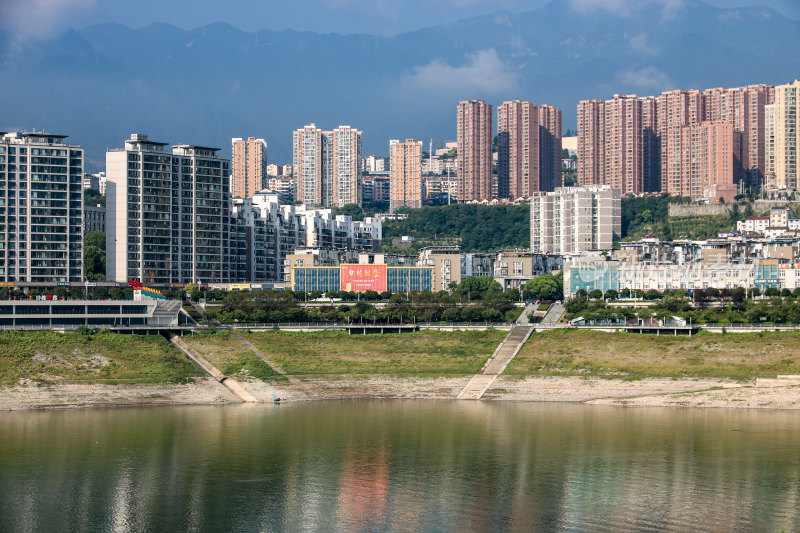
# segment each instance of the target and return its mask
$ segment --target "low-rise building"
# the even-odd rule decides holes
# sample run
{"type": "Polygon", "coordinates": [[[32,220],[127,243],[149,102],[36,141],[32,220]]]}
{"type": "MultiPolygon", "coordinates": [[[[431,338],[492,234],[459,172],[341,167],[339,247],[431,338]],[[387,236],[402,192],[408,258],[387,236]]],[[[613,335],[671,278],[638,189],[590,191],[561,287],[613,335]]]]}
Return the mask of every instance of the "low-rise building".
{"type": "Polygon", "coordinates": [[[96,206],[84,206],[83,211],[83,234],[86,235],[96,231],[105,232],[106,228],[105,219],[106,221],[106,208],[98,203],[96,206]]]}
{"type": "Polygon", "coordinates": [[[582,289],[588,292],[598,289],[604,292],[610,290],[620,291],[624,289],[645,291],[654,290],[661,292],[665,290],[686,290],[716,288],[721,289],[748,288],[756,286],[757,273],[755,264],[738,264],[726,263],[709,265],[701,264],[666,265],[650,265],[639,263],[630,264],[624,261],[612,260],[602,257],[577,257],[566,261],[564,265],[564,296],[573,297],[577,291],[582,289]]]}
{"type": "Polygon", "coordinates": [[[433,287],[433,272],[431,267],[404,266],[389,266],[385,263],[347,263],[334,266],[292,266],[291,272],[290,286],[292,290],[309,293],[316,291],[324,292],[335,291],[348,291],[363,292],[370,291],[381,292],[388,291],[393,293],[431,291],[433,287]]]}
{"type": "Polygon", "coordinates": [[[449,290],[450,283],[461,283],[461,249],[457,246],[435,246],[422,248],[419,253],[419,265],[433,268],[432,290],[436,291],[449,290]]]}
{"type": "Polygon", "coordinates": [[[496,281],[501,284],[504,290],[519,290],[524,287],[525,283],[539,275],[552,273],[561,269],[563,264],[563,257],[551,255],[535,254],[525,250],[509,250],[498,252],[495,258],[493,276],[496,281]]]}

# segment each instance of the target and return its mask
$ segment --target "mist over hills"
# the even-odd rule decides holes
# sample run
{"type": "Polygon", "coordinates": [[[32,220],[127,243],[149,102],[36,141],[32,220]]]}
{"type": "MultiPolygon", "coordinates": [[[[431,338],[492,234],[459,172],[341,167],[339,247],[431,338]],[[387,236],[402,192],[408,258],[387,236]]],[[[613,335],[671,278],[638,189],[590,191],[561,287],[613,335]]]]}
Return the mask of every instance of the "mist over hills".
{"type": "Polygon", "coordinates": [[[667,89],[746,85],[752,83],[786,83],[800,76],[800,24],[764,7],[721,9],[693,0],[663,4],[646,2],[627,11],[575,10],[572,3],[556,1],[532,12],[516,13],[501,12],[393,36],[322,34],[292,31],[244,32],[221,22],[188,31],[166,24],[153,24],[136,30],[120,24],[103,24],[68,31],[48,39],[20,41],[9,34],[0,34],[0,130],[37,128],[70,135],[69,140],[87,147],[87,170],[103,169],[105,148],[121,146],[131,132],[143,132],[162,142],[213,145],[230,154],[230,137],[255,136],[268,139],[270,161],[291,162],[291,131],[312,121],[326,129],[345,123],[363,130],[363,153],[387,154],[389,138],[453,139],[455,135],[455,105],[459,99],[482,98],[494,104],[517,97],[564,108],[564,128],[574,128],[577,101],[586,98],[609,98],[615,93],[655,94],[667,89]]]}

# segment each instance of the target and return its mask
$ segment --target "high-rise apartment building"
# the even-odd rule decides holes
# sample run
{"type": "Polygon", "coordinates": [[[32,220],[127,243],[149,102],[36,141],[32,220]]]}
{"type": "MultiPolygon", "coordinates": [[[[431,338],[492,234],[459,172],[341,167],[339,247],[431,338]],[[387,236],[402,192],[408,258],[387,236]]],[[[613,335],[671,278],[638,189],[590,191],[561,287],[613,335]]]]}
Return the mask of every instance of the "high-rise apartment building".
{"type": "Polygon", "coordinates": [[[776,154],[775,149],[775,104],[765,106],[765,131],[764,135],[765,139],[764,143],[765,161],[765,173],[764,184],[767,189],[776,189],[775,166],[775,158],[776,154]]]}
{"type": "Polygon", "coordinates": [[[562,170],[562,110],[551,105],[538,105],[539,121],[539,154],[540,176],[539,191],[551,191],[563,185],[562,170]]]}
{"type": "Polygon", "coordinates": [[[422,204],[421,155],[422,147],[422,142],[407,138],[406,141],[390,140],[390,213],[400,207],[420,208],[422,204]]]}
{"type": "Polygon", "coordinates": [[[643,190],[649,192],[656,192],[661,190],[661,183],[660,176],[661,172],[660,163],[660,143],[657,132],[658,125],[657,122],[657,101],[656,97],[650,96],[639,98],[641,108],[642,150],[642,160],[643,190]]]}
{"type": "Polygon", "coordinates": [[[7,283],[32,283],[36,284],[77,283],[83,280],[83,259],[82,236],[84,148],[63,143],[66,136],[43,133],[0,133],[0,224],[5,229],[0,235],[0,281],[7,283]]]}
{"type": "Polygon", "coordinates": [[[492,145],[493,139],[492,116],[492,106],[481,100],[459,101],[457,108],[457,174],[459,182],[458,200],[462,202],[487,200],[492,198],[493,179],[492,145]]]}
{"type": "Polygon", "coordinates": [[[578,105],[578,181],[579,185],[608,184],[627,193],[688,190],[696,188],[692,183],[676,184],[674,180],[684,175],[676,169],[682,168],[682,128],[693,124],[710,123],[730,123],[735,131],[742,132],[741,163],[744,173],[738,173],[739,178],[751,185],[763,184],[766,165],[764,132],[767,126],[765,107],[774,99],[774,87],[762,84],[729,89],[717,88],[704,90],[677,90],[664,92],[657,96],[638,97],[630,95],[617,95],[608,101],[592,100],[581,101],[578,105]]]}
{"type": "Polygon", "coordinates": [[[515,100],[505,102],[498,107],[498,167],[497,184],[499,197],[512,199],[527,198],[534,192],[552,190],[561,183],[561,110],[549,105],[536,105],[531,102],[515,100]]]}
{"type": "Polygon", "coordinates": [[[605,153],[604,145],[605,141],[605,102],[601,100],[585,100],[579,102],[577,110],[577,124],[578,132],[577,141],[578,163],[578,186],[593,185],[604,183],[605,153]]]}
{"type": "Polygon", "coordinates": [[[658,182],[656,156],[657,146],[653,128],[656,111],[655,101],[633,95],[615,95],[612,99],[604,101],[594,100],[581,101],[578,106],[578,185],[606,184],[627,194],[639,194],[651,190],[658,182]]]}
{"type": "Polygon", "coordinates": [[[612,249],[614,235],[621,235],[621,192],[606,185],[591,185],[577,187],[559,187],[554,191],[534,194],[530,200],[530,245],[532,253],[553,254],[564,254],[594,250],[612,249]]]}
{"type": "Polygon", "coordinates": [[[499,198],[528,198],[531,192],[540,191],[540,159],[539,155],[540,143],[539,113],[536,105],[531,102],[515,100],[503,102],[497,109],[498,153],[497,185],[499,198]]]}
{"type": "Polygon", "coordinates": [[[765,166],[769,174],[768,179],[775,188],[782,189],[796,190],[798,186],[798,125],[800,125],[800,114],[798,105],[800,104],[800,80],[796,80],[792,83],[776,86],[774,94],[774,103],[766,107],[767,134],[765,140],[766,161],[765,166]]]}
{"type": "Polygon", "coordinates": [[[603,183],[621,191],[625,194],[639,194],[644,192],[643,157],[641,100],[635,95],[615,95],[614,98],[605,102],[605,135],[604,179],[603,183]]]}
{"type": "Polygon", "coordinates": [[[295,181],[295,199],[309,205],[327,206],[342,206],[348,204],[362,204],[361,180],[361,140],[362,132],[348,126],[342,126],[330,131],[319,130],[313,123],[293,132],[293,174],[295,181]]]}
{"type": "Polygon", "coordinates": [[[325,153],[332,169],[332,185],[333,193],[330,203],[325,205],[340,207],[349,204],[362,205],[361,163],[362,143],[362,132],[348,126],[340,126],[330,132],[325,132],[328,149],[325,153]]]}
{"type": "Polygon", "coordinates": [[[152,142],[144,134],[132,134],[122,149],[112,149],[106,153],[107,181],[107,280],[123,282],[132,279],[158,286],[196,282],[223,282],[228,280],[227,248],[230,214],[229,161],[216,155],[218,149],[191,145],[174,145],[171,153],[165,150],[166,143],[152,142]]]}
{"type": "Polygon", "coordinates": [[[265,140],[248,137],[247,139],[237,138],[232,138],[232,163],[231,192],[234,197],[243,198],[250,198],[265,187],[265,181],[267,177],[267,144],[265,140]]]}
{"type": "Polygon", "coordinates": [[[671,195],[691,197],[694,201],[703,198],[705,189],[712,185],[735,185],[739,183],[744,172],[742,161],[744,156],[742,132],[736,130],[731,122],[705,122],[670,128],[667,132],[665,151],[670,156],[666,163],[662,191],[671,195]]]}
{"type": "Polygon", "coordinates": [[[323,190],[323,132],[312,123],[301,129],[296,130],[293,134],[293,174],[295,181],[295,200],[308,205],[324,205],[325,197],[323,190]]]}
{"type": "Polygon", "coordinates": [[[704,91],[704,121],[717,122],[728,122],[734,125],[734,129],[743,133],[743,166],[746,172],[743,177],[748,185],[754,186],[763,185],[766,165],[765,158],[765,106],[774,102],[775,86],[760,84],[734,88],[712,88],[704,91]]]}

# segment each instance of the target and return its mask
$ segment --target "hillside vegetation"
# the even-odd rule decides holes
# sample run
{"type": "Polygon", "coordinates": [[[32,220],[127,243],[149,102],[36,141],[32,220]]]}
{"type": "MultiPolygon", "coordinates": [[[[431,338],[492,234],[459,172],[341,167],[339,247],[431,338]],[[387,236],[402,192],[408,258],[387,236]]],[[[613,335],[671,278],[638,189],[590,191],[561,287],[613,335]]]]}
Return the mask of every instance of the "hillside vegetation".
{"type": "Polygon", "coordinates": [[[202,374],[182,353],[161,336],[145,336],[118,334],[103,332],[92,335],[76,333],[64,334],[46,331],[36,332],[0,331],[0,384],[9,385],[25,379],[48,383],[147,383],[184,382],[202,374]]]}
{"type": "Polygon", "coordinates": [[[800,332],[774,332],[725,334],[700,333],[691,337],[656,336],[627,333],[608,333],[593,331],[567,329],[533,334],[506,370],[507,375],[586,376],[635,379],[654,377],[668,377],[729,378],[739,380],[747,380],[757,377],[775,377],[779,374],[800,374],[800,332]]]}
{"type": "Polygon", "coordinates": [[[383,225],[385,249],[391,246],[391,238],[407,235],[419,240],[445,239],[460,245],[463,252],[488,252],[511,248],[528,248],[530,244],[529,204],[505,205],[454,204],[447,206],[428,206],[408,211],[409,217],[404,220],[387,220],[383,225]]]}

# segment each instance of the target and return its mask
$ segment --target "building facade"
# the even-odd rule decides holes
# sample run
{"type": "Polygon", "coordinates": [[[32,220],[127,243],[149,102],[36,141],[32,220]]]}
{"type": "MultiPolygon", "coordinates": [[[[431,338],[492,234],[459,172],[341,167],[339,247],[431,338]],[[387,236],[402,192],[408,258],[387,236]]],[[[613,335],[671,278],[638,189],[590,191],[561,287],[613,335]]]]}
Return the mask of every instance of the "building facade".
{"type": "Polygon", "coordinates": [[[450,290],[450,283],[460,283],[462,270],[461,267],[461,252],[459,247],[455,246],[438,246],[422,248],[419,253],[419,266],[429,267],[433,267],[432,288],[433,291],[446,291],[450,290]]]}
{"type": "Polygon", "coordinates": [[[541,254],[566,254],[594,250],[607,250],[612,248],[614,236],[621,234],[621,192],[606,185],[594,185],[590,186],[557,188],[554,192],[536,194],[530,199],[531,252],[541,254]]]}
{"type": "Polygon", "coordinates": [[[421,155],[422,147],[422,142],[406,138],[406,141],[390,140],[390,212],[394,212],[399,207],[419,208],[422,204],[421,155]]]}
{"type": "Polygon", "coordinates": [[[662,192],[677,196],[691,197],[694,201],[704,198],[706,188],[713,185],[731,185],[735,187],[742,179],[744,171],[743,159],[744,155],[742,138],[743,134],[735,129],[731,122],[703,122],[669,129],[667,133],[665,152],[669,154],[664,170],[662,192]]]}
{"type": "Polygon", "coordinates": [[[765,131],[769,131],[769,104],[774,100],[775,88],[769,85],[761,84],[735,88],[715,88],[704,90],[677,90],[664,92],[657,96],[616,95],[610,100],[585,100],[578,103],[578,185],[607,184],[626,193],[663,192],[692,189],[692,184],[675,183],[682,175],[675,170],[681,167],[682,149],[682,128],[705,123],[730,124],[735,132],[741,133],[740,180],[749,185],[763,185],[769,161],[766,156],[768,141],[765,131]]]}
{"type": "Polygon", "coordinates": [[[231,184],[231,193],[233,197],[244,198],[251,198],[266,186],[267,173],[267,144],[265,140],[248,137],[247,139],[237,138],[232,138],[232,161],[231,184]]]}
{"type": "Polygon", "coordinates": [[[326,207],[334,206],[339,207],[349,204],[362,205],[361,139],[362,132],[348,126],[340,126],[333,130],[327,131],[319,130],[313,123],[293,132],[293,176],[295,180],[295,199],[305,204],[326,207]]]}
{"type": "Polygon", "coordinates": [[[296,265],[287,263],[287,259],[299,249],[321,250],[334,255],[348,251],[354,253],[379,251],[381,247],[382,224],[378,218],[368,218],[362,221],[354,221],[351,217],[344,215],[333,216],[332,210],[300,205],[283,205],[278,194],[258,193],[251,200],[234,199],[230,224],[230,262],[231,280],[238,282],[278,282],[289,281],[290,267],[296,265]]]}
{"type": "Polygon", "coordinates": [[[63,143],[66,136],[43,133],[0,133],[0,225],[4,230],[0,236],[0,282],[9,283],[52,284],[83,281],[83,188],[84,148],[63,143]]]}
{"type": "Polygon", "coordinates": [[[493,174],[492,151],[493,134],[492,119],[492,106],[481,100],[459,101],[457,108],[457,175],[459,182],[458,200],[462,202],[489,200],[493,198],[493,174]]]}
{"type": "Polygon", "coordinates": [[[650,97],[641,98],[635,95],[617,95],[606,101],[594,100],[581,101],[578,106],[578,185],[608,185],[627,194],[638,194],[655,190],[659,187],[658,144],[655,130],[657,110],[656,100],[650,97]]]}
{"type": "Polygon", "coordinates": [[[135,279],[147,284],[161,287],[192,282],[219,282],[229,280],[228,252],[230,205],[229,182],[229,161],[216,155],[219,149],[189,145],[175,145],[170,153],[165,150],[166,143],[150,141],[145,134],[132,134],[123,148],[110,150],[106,155],[107,179],[107,280],[122,282],[135,279]]]}
{"type": "Polygon", "coordinates": [[[774,98],[774,103],[768,106],[765,115],[766,128],[765,147],[765,155],[768,180],[776,189],[798,190],[798,124],[800,124],[800,114],[798,105],[800,98],[800,79],[791,83],[775,87],[774,98]]]}
{"type": "Polygon", "coordinates": [[[95,206],[84,206],[83,211],[83,234],[86,235],[96,231],[105,232],[106,230],[105,222],[106,218],[106,207],[99,205],[95,206]]]}

